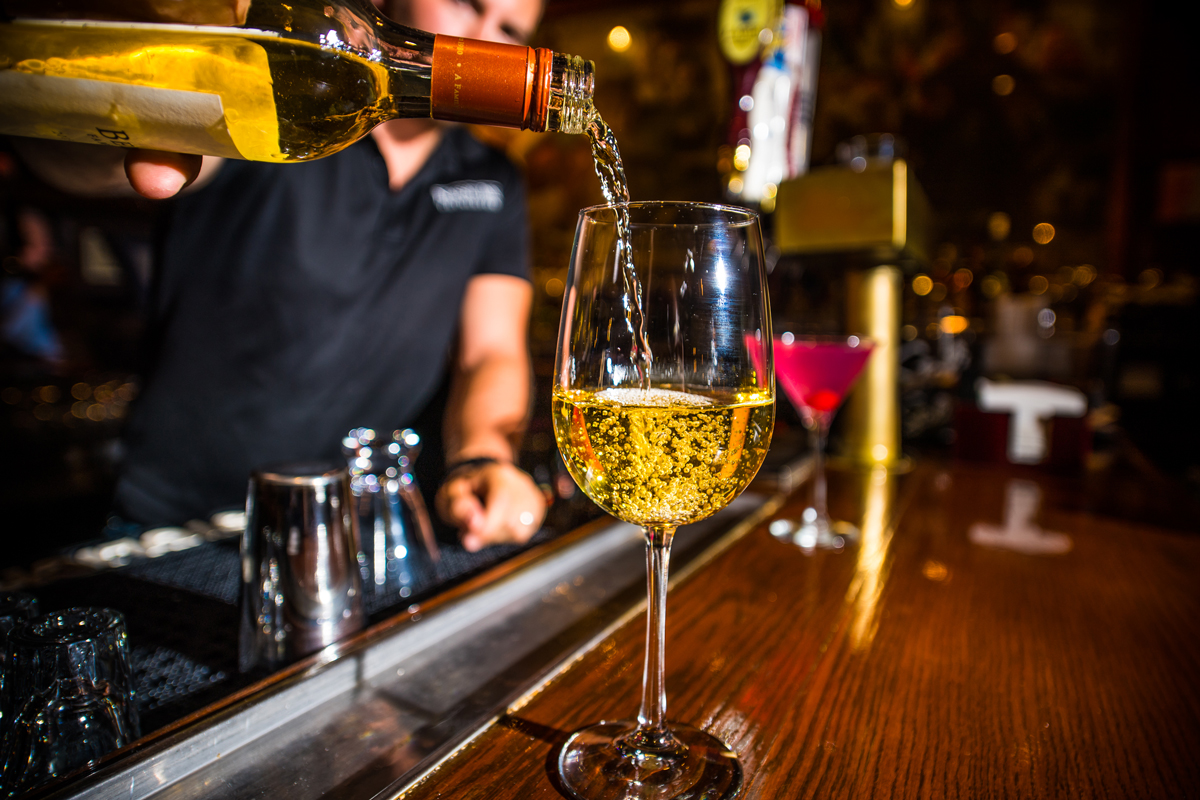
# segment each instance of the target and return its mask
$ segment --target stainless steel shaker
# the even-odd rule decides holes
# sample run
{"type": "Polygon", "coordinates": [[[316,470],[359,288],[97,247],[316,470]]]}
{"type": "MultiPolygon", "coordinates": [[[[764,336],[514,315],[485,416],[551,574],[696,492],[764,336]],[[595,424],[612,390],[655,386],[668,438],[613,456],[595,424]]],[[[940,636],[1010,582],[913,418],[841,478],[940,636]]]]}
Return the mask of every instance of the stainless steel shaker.
{"type": "Polygon", "coordinates": [[[344,464],[291,464],[257,471],[251,476],[248,494],[246,525],[241,543],[242,599],[238,665],[243,672],[258,666],[274,668],[321,649],[362,628],[365,623],[361,581],[357,560],[357,519],[352,506],[349,473],[344,464]]]}

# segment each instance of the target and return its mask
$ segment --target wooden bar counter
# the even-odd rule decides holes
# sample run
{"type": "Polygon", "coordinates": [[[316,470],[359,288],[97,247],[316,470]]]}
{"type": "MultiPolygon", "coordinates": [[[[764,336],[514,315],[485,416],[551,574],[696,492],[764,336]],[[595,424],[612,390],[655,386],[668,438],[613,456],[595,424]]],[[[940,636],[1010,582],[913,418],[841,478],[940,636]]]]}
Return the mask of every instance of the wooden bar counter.
{"type": "MultiPolygon", "coordinates": [[[[862,540],[840,552],[807,553],[768,534],[766,519],[675,578],[666,612],[668,717],[694,723],[728,742],[742,758],[745,798],[1167,798],[1200,797],[1200,542],[1190,510],[1175,508],[1182,520],[1169,527],[1109,511],[1132,485],[1083,477],[1064,478],[1016,468],[923,460],[908,474],[830,472],[833,515],[861,523],[862,540]],[[1024,503],[1044,533],[1033,541],[1004,533],[1005,517],[1024,503]],[[1039,554],[1010,549],[1024,544],[1045,551],[1039,554]]],[[[552,775],[558,748],[572,730],[598,720],[634,717],[640,700],[645,616],[636,614],[579,656],[414,784],[378,796],[424,798],[560,798],[552,775]]],[[[773,517],[799,513],[808,488],[803,486],[773,517]]],[[[1154,485],[1143,483],[1140,492],[1153,501],[1154,485]]]]}

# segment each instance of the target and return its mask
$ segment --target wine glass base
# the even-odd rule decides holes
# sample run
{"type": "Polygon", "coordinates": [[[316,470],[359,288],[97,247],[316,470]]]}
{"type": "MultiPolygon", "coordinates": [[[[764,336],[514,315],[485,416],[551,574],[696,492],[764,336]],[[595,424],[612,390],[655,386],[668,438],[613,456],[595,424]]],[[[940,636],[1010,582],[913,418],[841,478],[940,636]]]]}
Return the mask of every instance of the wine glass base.
{"type": "MultiPolygon", "coordinates": [[[[806,551],[823,550],[841,551],[845,546],[858,542],[859,530],[850,523],[842,521],[796,521],[783,519],[773,521],[769,527],[770,533],[780,540],[788,541],[806,551]]],[[[804,516],[811,516],[812,509],[807,509],[804,516]]]]}
{"type": "Polygon", "coordinates": [[[631,741],[638,724],[633,721],[600,722],[576,731],[564,745],[558,760],[559,777],[570,796],[583,800],[731,800],[739,793],[742,782],[742,771],[736,756],[723,742],[697,728],[677,723],[668,723],[667,728],[676,741],[666,748],[641,748],[631,741]]]}

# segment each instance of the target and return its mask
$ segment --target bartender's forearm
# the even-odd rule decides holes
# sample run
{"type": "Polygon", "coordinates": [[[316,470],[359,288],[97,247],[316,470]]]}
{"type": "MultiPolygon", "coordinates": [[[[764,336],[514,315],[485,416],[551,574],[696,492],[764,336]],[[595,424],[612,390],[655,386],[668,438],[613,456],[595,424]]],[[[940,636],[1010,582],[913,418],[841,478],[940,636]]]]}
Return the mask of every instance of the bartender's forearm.
{"type": "Polygon", "coordinates": [[[494,458],[503,461],[515,461],[529,412],[532,370],[526,339],[529,313],[532,305],[532,288],[528,281],[506,275],[487,274],[474,277],[468,284],[462,305],[459,342],[444,427],[447,463],[482,457],[494,458]]]}
{"type": "Polygon", "coordinates": [[[445,421],[446,460],[448,464],[474,458],[486,457],[504,461],[515,461],[528,416],[529,402],[530,365],[528,359],[517,356],[494,356],[468,369],[456,372],[452,386],[445,421]]]}

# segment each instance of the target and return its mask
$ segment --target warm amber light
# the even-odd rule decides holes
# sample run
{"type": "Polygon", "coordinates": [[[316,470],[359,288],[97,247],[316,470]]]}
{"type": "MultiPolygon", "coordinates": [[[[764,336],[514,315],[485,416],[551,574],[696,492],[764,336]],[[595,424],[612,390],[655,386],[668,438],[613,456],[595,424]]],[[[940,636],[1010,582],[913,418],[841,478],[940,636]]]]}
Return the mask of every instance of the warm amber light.
{"type": "Polygon", "coordinates": [[[733,165],[736,170],[745,171],[748,167],[751,154],[751,148],[747,145],[739,145],[734,152],[733,165]]]}
{"type": "Polygon", "coordinates": [[[1097,273],[1096,269],[1091,264],[1085,264],[1078,267],[1074,270],[1073,282],[1080,286],[1086,286],[1096,279],[1097,273]]]}
{"type": "Polygon", "coordinates": [[[608,35],[607,41],[610,48],[616,52],[624,52],[630,47],[632,39],[629,30],[623,26],[618,25],[612,28],[608,35]]]}
{"type": "Polygon", "coordinates": [[[954,272],[953,280],[956,288],[960,290],[967,288],[973,282],[973,274],[971,270],[964,267],[954,272]]]}
{"type": "Polygon", "coordinates": [[[980,288],[984,295],[990,299],[999,295],[1003,290],[1003,285],[1000,280],[992,276],[987,276],[981,283],[980,288]]]}
{"type": "Polygon", "coordinates": [[[1013,252],[1013,260],[1022,266],[1028,266],[1033,260],[1034,256],[1032,250],[1025,246],[1017,247],[1013,252]]]}
{"type": "Polygon", "coordinates": [[[965,316],[955,315],[949,315],[942,318],[940,323],[940,327],[943,333],[950,335],[957,335],[962,333],[969,328],[969,320],[965,316]]]}
{"type": "Polygon", "coordinates": [[[1011,75],[1006,74],[1002,74],[996,76],[993,80],[992,85],[993,91],[1000,96],[1008,96],[1015,90],[1015,81],[1011,75]]]}
{"type": "Polygon", "coordinates": [[[1034,226],[1032,235],[1035,242],[1039,244],[1047,244],[1055,237],[1055,228],[1049,223],[1042,222],[1034,226]]]}
{"type": "Polygon", "coordinates": [[[1011,219],[1009,215],[1003,212],[995,212],[988,216],[987,227],[989,235],[994,241],[1002,241],[1008,237],[1011,229],[1011,219]]]}
{"type": "Polygon", "coordinates": [[[1049,287],[1049,283],[1048,279],[1040,275],[1034,275],[1029,282],[1029,289],[1033,294],[1038,295],[1045,293],[1049,287]]]}
{"type": "Polygon", "coordinates": [[[902,9],[907,9],[913,4],[914,0],[893,0],[896,6],[902,9]]]}
{"type": "Polygon", "coordinates": [[[740,194],[744,188],[744,181],[740,178],[734,177],[729,180],[728,189],[731,194],[740,194]]]}
{"type": "Polygon", "coordinates": [[[1003,54],[1008,54],[1013,52],[1017,46],[1017,40],[1015,35],[1010,32],[1004,32],[997,35],[993,41],[993,46],[996,53],[1003,54]]]}
{"type": "Polygon", "coordinates": [[[919,274],[912,280],[912,288],[915,294],[919,296],[924,296],[929,294],[933,287],[933,280],[928,276],[923,274],[919,274]]]}
{"type": "Polygon", "coordinates": [[[565,287],[564,282],[560,279],[555,277],[547,280],[544,285],[544,289],[548,297],[558,297],[563,294],[565,287]]]}
{"type": "Polygon", "coordinates": [[[938,582],[945,581],[949,575],[949,571],[945,564],[931,559],[926,561],[922,568],[922,573],[927,579],[938,582]]]}

